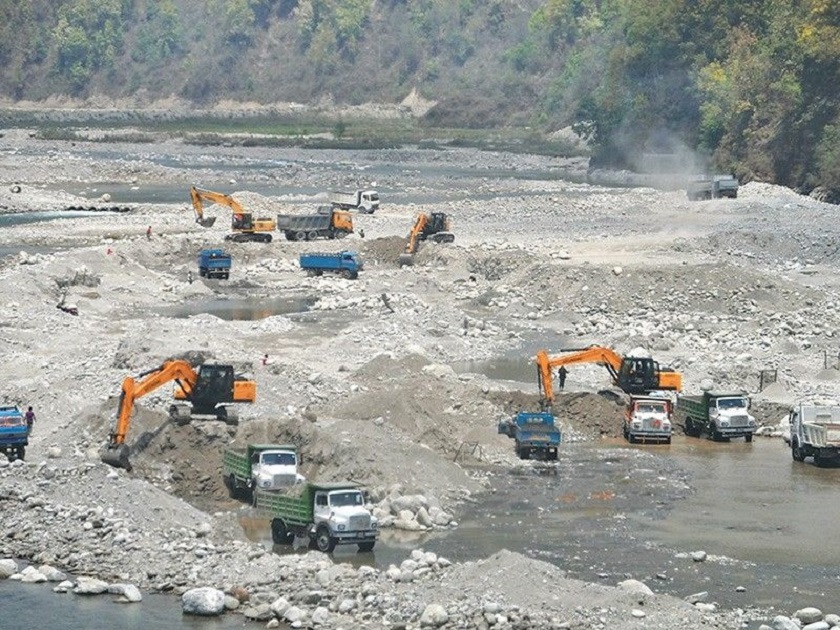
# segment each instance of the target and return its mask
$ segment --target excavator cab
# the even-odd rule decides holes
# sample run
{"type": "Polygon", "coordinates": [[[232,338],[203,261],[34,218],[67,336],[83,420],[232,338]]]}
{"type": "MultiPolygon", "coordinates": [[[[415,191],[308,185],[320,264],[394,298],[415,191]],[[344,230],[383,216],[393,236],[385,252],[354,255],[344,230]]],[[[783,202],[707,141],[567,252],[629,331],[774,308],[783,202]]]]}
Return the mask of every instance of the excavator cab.
{"type": "Polygon", "coordinates": [[[620,366],[616,380],[619,388],[630,394],[642,394],[660,388],[660,370],[658,362],[650,358],[636,357],[625,357],[620,366]]]}
{"type": "Polygon", "coordinates": [[[253,215],[249,213],[234,213],[232,216],[232,230],[253,230],[254,228],[253,215]]]}

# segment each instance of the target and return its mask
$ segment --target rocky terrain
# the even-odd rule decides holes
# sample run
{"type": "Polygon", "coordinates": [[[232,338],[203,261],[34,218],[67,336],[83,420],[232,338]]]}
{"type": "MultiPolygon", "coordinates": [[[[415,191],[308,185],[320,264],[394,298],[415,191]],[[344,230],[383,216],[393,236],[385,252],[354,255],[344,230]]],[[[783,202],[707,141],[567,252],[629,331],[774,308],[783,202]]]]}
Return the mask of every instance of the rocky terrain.
{"type": "MultiPolygon", "coordinates": [[[[676,599],[632,578],[597,585],[565,577],[561,568],[501,547],[486,559],[455,563],[421,548],[407,550],[404,562],[386,569],[342,563],[318,552],[277,554],[246,538],[240,523],[241,506],[227,496],[220,473],[224,445],[292,441],[304,452],[304,472],[310,479],[359,481],[390,536],[394,529],[443,532],[456,528],[462,506],[493,486],[487,471],[532,465],[516,461],[509,439],[496,433],[497,420],[539,402],[532,366],[512,383],[463,366],[512,357],[527,365],[537,348],[602,344],[623,352],[642,345],[663,363],[682,372],[686,391],[711,386],[758,391],[760,370],[774,371],[778,380],[755,396],[754,413],[772,435],[793,400],[834,400],[838,393],[838,232],[835,207],[759,182],[745,185],[737,199],[688,203],[684,191],[604,187],[560,179],[581,167],[559,159],[456,150],[358,152],[202,148],[165,142],[143,147],[38,141],[23,130],[7,130],[0,160],[0,207],[9,215],[87,207],[130,207],[130,211],[5,224],[0,228],[2,308],[3,402],[35,405],[37,419],[25,462],[0,460],[0,575],[28,581],[53,580],[67,591],[116,593],[132,601],[153,590],[185,595],[185,608],[207,614],[234,610],[264,624],[308,627],[695,628],[737,628],[757,617],[744,609],[723,610],[703,600],[704,584],[676,599]],[[224,243],[235,259],[230,281],[187,280],[199,249],[224,242],[228,209],[211,207],[218,220],[211,229],[195,225],[187,202],[190,183],[227,181],[227,191],[258,216],[316,207],[324,194],[291,192],[372,185],[382,192],[384,206],[373,215],[353,215],[357,233],[340,242],[224,243]],[[259,384],[256,404],[239,406],[240,426],[198,420],[182,428],[166,422],[171,391],[164,387],[139,400],[128,441],[136,446],[131,474],[100,463],[123,377],[143,373],[173,356],[230,363],[259,384]],[[452,245],[424,244],[411,268],[396,262],[416,213],[448,212],[457,238],[452,245]],[[355,248],[366,262],[359,280],[307,276],[297,266],[298,253],[355,248]],[[183,203],[130,203],[100,192],[103,181],[129,188],[183,187],[183,203]],[[243,316],[227,320],[211,314],[219,299],[242,300],[243,316]],[[55,308],[61,299],[79,308],[77,317],[55,308]],[[255,192],[257,187],[277,187],[275,196],[255,192]]],[[[620,406],[599,392],[609,384],[603,367],[575,366],[555,407],[571,442],[619,436],[620,406]]],[[[767,616],[777,630],[830,628],[838,618],[806,609],[767,616]]]]}

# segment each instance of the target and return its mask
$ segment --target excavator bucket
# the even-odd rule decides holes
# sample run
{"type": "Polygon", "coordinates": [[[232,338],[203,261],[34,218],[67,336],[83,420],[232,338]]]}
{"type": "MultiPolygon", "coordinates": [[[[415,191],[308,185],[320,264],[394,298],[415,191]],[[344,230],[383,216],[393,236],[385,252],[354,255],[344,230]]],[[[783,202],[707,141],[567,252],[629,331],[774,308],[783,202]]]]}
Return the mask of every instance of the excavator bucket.
{"type": "Polygon", "coordinates": [[[102,452],[100,457],[102,462],[116,468],[121,468],[130,472],[132,469],[129,459],[129,447],[124,444],[113,448],[108,448],[102,452]]]}
{"type": "Polygon", "coordinates": [[[414,254],[404,254],[406,253],[400,255],[399,259],[399,263],[400,267],[405,266],[412,266],[414,263],[414,254]]]}
{"type": "Polygon", "coordinates": [[[196,218],[196,222],[203,227],[209,228],[209,227],[213,226],[216,220],[216,217],[204,217],[202,218],[196,218]]]}

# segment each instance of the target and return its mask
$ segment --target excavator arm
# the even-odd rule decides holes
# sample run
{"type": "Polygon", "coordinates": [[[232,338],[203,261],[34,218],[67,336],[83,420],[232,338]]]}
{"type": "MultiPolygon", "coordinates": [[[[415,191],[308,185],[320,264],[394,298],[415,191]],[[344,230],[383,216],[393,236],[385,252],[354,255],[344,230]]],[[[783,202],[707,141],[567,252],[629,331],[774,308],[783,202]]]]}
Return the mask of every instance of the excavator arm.
{"type": "Polygon", "coordinates": [[[608,348],[596,346],[583,349],[565,349],[560,352],[571,352],[566,356],[550,357],[545,350],[540,350],[537,354],[536,361],[538,368],[538,380],[542,395],[541,401],[543,406],[550,406],[554,400],[552,371],[561,367],[586,363],[596,363],[606,366],[613,380],[617,382],[623,358],[608,348]]]}
{"type": "Polygon", "coordinates": [[[223,205],[231,209],[234,214],[245,214],[245,211],[239,203],[230,195],[197,188],[193,185],[190,190],[191,199],[196,218],[196,222],[203,227],[211,227],[215,222],[215,217],[204,217],[203,201],[207,201],[223,205]]]}
{"type": "Polygon", "coordinates": [[[405,252],[407,254],[414,254],[417,250],[419,242],[429,219],[428,215],[422,212],[417,218],[409,234],[407,241],[405,252]]]}

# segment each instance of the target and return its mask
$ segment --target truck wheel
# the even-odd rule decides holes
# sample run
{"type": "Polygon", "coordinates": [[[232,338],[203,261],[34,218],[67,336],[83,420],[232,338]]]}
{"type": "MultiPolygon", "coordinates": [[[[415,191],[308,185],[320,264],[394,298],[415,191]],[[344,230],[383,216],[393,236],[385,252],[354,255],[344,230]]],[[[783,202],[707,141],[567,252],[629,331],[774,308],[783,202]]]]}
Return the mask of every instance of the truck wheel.
{"type": "Polygon", "coordinates": [[[338,231],[340,232],[335,233],[335,238],[339,239],[343,239],[347,236],[347,232],[343,231],[338,231]]]}
{"type": "Polygon", "coordinates": [[[353,279],[354,275],[352,271],[348,269],[346,269],[342,271],[342,276],[346,279],[353,279]]]}
{"type": "Polygon", "coordinates": [[[710,437],[714,442],[719,442],[723,440],[723,437],[721,433],[715,429],[712,429],[714,430],[710,433],[710,437]]]}
{"type": "Polygon", "coordinates": [[[375,545],[375,541],[370,541],[372,542],[368,542],[360,543],[358,544],[359,552],[368,552],[372,551],[375,545]]]}
{"type": "Polygon", "coordinates": [[[306,240],[311,241],[317,240],[318,238],[318,232],[313,230],[309,232],[308,232],[306,236],[306,240]]]}
{"type": "Polygon", "coordinates": [[[267,243],[271,243],[272,241],[272,235],[270,234],[264,234],[262,240],[262,242],[267,243]]]}
{"type": "Polygon", "coordinates": [[[271,523],[272,540],[274,544],[283,545],[292,544],[295,535],[287,530],[284,522],[280,519],[273,519],[271,523]]]}
{"type": "Polygon", "coordinates": [[[333,552],[338,541],[330,535],[329,529],[325,526],[321,526],[317,529],[315,542],[318,550],[327,553],[333,552]]]}
{"type": "Polygon", "coordinates": [[[799,447],[798,441],[794,439],[792,442],[791,451],[793,460],[798,462],[802,462],[805,460],[805,456],[804,452],[800,446],[799,447]]]}
{"type": "Polygon", "coordinates": [[[666,437],[664,441],[664,444],[670,445],[672,440],[671,437],[666,437]]]}
{"type": "Polygon", "coordinates": [[[749,443],[753,441],[753,434],[751,433],[747,434],[745,434],[745,440],[748,444],[749,443]]]}
{"type": "Polygon", "coordinates": [[[302,241],[306,240],[306,233],[304,232],[295,232],[294,235],[294,239],[297,241],[302,241]]]}
{"type": "Polygon", "coordinates": [[[25,458],[25,450],[26,452],[25,446],[21,446],[19,447],[18,447],[16,455],[19,460],[23,461],[25,458]]]}
{"type": "Polygon", "coordinates": [[[230,498],[236,499],[238,494],[236,480],[235,475],[231,474],[225,479],[225,484],[228,490],[230,498]]]}
{"type": "Polygon", "coordinates": [[[627,437],[628,440],[630,444],[635,444],[637,440],[636,441],[636,437],[632,434],[628,432],[627,437]]]}

